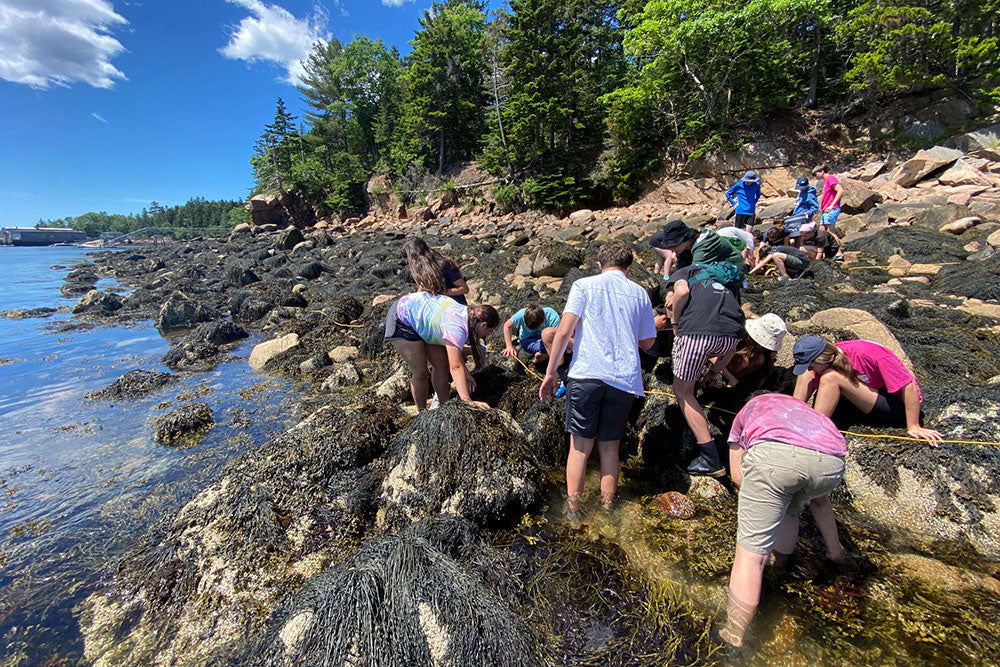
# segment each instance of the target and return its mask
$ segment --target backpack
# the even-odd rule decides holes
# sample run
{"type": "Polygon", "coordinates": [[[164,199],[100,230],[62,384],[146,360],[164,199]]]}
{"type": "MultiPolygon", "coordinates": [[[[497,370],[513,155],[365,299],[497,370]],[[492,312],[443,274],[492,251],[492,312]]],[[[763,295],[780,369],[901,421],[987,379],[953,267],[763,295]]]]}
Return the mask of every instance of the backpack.
{"type": "Polygon", "coordinates": [[[727,287],[738,289],[741,282],[741,275],[740,271],[736,266],[729,262],[715,262],[708,264],[697,264],[698,270],[692,273],[689,282],[694,282],[713,281],[718,282],[727,287]]]}

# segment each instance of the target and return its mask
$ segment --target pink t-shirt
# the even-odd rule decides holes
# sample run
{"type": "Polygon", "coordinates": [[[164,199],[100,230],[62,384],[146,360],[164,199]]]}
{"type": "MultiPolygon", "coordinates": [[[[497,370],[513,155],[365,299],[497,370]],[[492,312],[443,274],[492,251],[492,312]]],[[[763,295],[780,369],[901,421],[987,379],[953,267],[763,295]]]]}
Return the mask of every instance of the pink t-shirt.
{"type": "Polygon", "coordinates": [[[821,211],[826,211],[831,208],[836,194],[834,187],[840,183],[839,179],[834,174],[828,174],[824,179],[821,203],[821,211]]]}
{"type": "Polygon", "coordinates": [[[807,404],[789,395],[772,393],[760,395],[750,400],[739,412],[733,423],[728,442],[737,443],[745,450],[764,440],[770,440],[838,456],[846,456],[846,440],[829,418],[814,410],[807,404]]]}
{"type": "MultiPolygon", "coordinates": [[[[858,380],[876,391],[884,389],[889,393],[896,393],[912,381],[918,392],[918,399],[922,404],[922,392],[914,376],[891,350],[874,342],[862,340],[847,340],[835,344],[848,358],[858,380]]],[[[814,390],[818,387],[818,378],[811,383],[814,390]]]]}

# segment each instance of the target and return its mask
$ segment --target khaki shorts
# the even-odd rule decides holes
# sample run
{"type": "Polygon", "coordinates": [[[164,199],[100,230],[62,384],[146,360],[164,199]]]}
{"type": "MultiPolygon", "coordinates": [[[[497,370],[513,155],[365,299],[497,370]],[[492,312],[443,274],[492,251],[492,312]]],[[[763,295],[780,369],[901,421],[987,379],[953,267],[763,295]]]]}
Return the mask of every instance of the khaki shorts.
{"type": "Polygon", "coordinates": [[[839,485],[843,477],[845,464],[842,457],[779,442],[764,440],[749,448],[743,457],[741,467],[743,478],[739,493],[737,543],[748,551],[761,555],[768,555],[774,546],[782,519],[787,515],[798,516],[811,500],[828,494],[839,485]]]}

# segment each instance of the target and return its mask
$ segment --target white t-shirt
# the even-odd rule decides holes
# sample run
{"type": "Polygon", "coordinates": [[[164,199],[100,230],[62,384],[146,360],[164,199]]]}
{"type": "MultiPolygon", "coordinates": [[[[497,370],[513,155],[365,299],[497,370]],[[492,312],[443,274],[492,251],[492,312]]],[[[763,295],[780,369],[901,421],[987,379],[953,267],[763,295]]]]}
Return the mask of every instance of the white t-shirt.
{"type": "Polygon", "coordinates": [[[738,238],[748,250],[753,250],[755,246],[754,238],[751,233],[743,229],[739,229],[735,227],[723,227],[715,231],[721,236],[738,238]]]}
{"type": "Polygon", "coordinates": [[[638,340],[653,338],[657,335],[649,296],[639,285],[629,280],[621,270],[609,270],[598,275],[577,280],[572,285],[564,311],[580,317],[576,327],[573,356],[568,373],[569,378],[600,380],[613,387],[638,396],[644,396],[638,346],[638,340]]]}

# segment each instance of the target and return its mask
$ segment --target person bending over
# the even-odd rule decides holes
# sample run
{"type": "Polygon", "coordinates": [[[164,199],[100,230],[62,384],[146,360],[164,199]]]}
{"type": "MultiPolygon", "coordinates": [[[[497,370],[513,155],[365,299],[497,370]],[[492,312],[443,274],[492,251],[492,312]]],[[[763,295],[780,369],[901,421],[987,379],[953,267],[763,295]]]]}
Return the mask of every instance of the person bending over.
{"type": "Polygon", "coordinates": [[[816,260],[827,259],[843,259],[843,255],[841,249],[841,240],[831,231],[811,229],[802,231],[801,236],[801,243],[803,251],[812,259],[816,260]]]}
{"type": "Polygon", "coordinates": [[[668,293],[666,304],[674,331],[672,359],[673,391],[687,423],[694,435],[699,451],[698,456],[687,465],[687,472],[694,475],[721,476],[725,474],[706,416],[695,396],[695,384],[701,378],[703,369],[708,358],[717,358],[708,374],[717,374],[727,367],[744,334],[744,317],[737,289],[723,283],[711,265],[694,265],[674,272],[667,283],[668,293]]]}
{"type": "Polygon", "coordinates": [[[538,393],[542,401],[552,398],[559,384],[557,370],[571,339],[575,339],[575,349],[568,371],[565,429],[570,435],[570,446],[566,467],[567,489],[567,517],[574,522],[580,521],[582,499],[587,461],[596,441],[601,461],[601,504],[603,509],[611,510],[617,489],[619,473],[618,445],[625,430],[627,415],[636,396],[644,396],[639,349],[648,349],[655,343],[657,328],[649,297],[645,290],[626,277],[634,259],[631,249],[621,240],[612,240],[601,246],[596,257],[601,274],[576,280],[572,285],[563,314],[552,344],[546,374],[538,393]]]}
{"type": "Polygon", "coordinates": [[[403,251],[410,269],[411,274],[417,282],[416,275],[426,276],[430,273],[437,272],[443,280],[439,289],[435,280],[435,294],[442,294],[450,297],[462,305],[467,305],[466,295],[469,291],[469,287],[464,279],[458,266],[452,259],[431,248],[420,238],[412,236],[407,238],[403,245],[403,251]]]}
{"type": "Polygon", "coordinates": [[[505,343],[504,356],[515,356],[516,352],[513,346],[512,332],[516,329],[520,347],[527,352],[533,354],[533,363],[540,364],[548,359],[548,349],[543,340],[543,335],[547,330],[551,330],[553,335],[560,322],[559,314],[553,309],[532,303],[518,311],[504,323],[503,332],[505,343]]]}
{"type": "Polygon", "coordinates": [[[447,401],[450,393],[449,373],[460,399],[473,406],[489,409],[489,404],[472,400],[470,394],[475,388],[475,383],[465,364],[464,347],[468,342],[476,369],[483,367],[484,353],[481,343],[499,324],[499,315],[492,306],[484,305],[469,307],[458,303],[449,297],[422,290],[415,293],[405,295],[390,305],[385,321],[385,339],[390,340],[409,367],[411,375],[410,385],[412,397],[418,411],[426,409],[428,392],[428,362],[431,368],[431,383],[440,404],[447,401]]]}
{"type": "Polygon", "coordinates": [[[749,274],[753,274],[765,268],[769,263],[773,263],[779,274],[779,280],[784,280],[801,277],[808,268],[810,259],[802,250],[791,246],[779,245],[780,246],[761,248],[761,258],[749,274]]]}
{"type": "Polygon", "coordinates": [[[814,409],[832,418],[841,398],[846,398],[864,417],[864,421],[885,426],[905,426],[910,437],[925,439],[933,445],[943,438],[938,431],[921,427],[921,412],[922,394],[915,377],[891,350],[874,342],[859,340],[842,341],[835,345],[818,336],[808,336],[797,340],[792,350],[795,363],[793,371],[798,377],[794,390],[794,397],[807,402],[815,393],[814,409]]]}
{"type": "Polygon", "coordinates": [[[672,221],[650,239],[649,244],[656,250],[662,251],[665,258],[663,275],[667,277],[674,268],[682,268],[695,264],[710,264],[724,262],[732,265],[736,273],[732,279],[740,283],[745,276],[746,267],[740,250],[713,229],[703,229],[700,234],[680,221],[672,221]]]}
{"type": "Polygon", "coordinates": [[[763,570],[773,550],[778,564],[794,551],[799,529],[799,516],[807,503],[818,500],[812,507],[813,517],[827,545],[828,557],[840,563],[847,556],[840,542],[829,493],[842,481],[845,466],[846,442],[830,419],[796,398],[781,394],[763,394],[750,400],[735,417],[729,437],[730,470],[733,483],[739,486],[737,540],[730,580],[726,626],[718,633],[725,642],[737,647],[742,646],[747,628],[756,613],[761,597],[763,570]]]}
{"type": "Polygon", "coordinates": [[[743,343],[736,352],[723,372],[725,378],[729,387],[734,387],[742,378],[756,374],[759,380],[758,386],[766,380],[774,366],[777,352],[781,349],[784,337],[788,332],[784,320],[774,313],[769,313],[759,318],[747,320],[745,324],[746,336],[743,343]]]}

